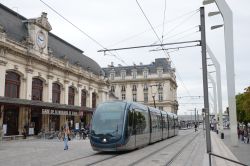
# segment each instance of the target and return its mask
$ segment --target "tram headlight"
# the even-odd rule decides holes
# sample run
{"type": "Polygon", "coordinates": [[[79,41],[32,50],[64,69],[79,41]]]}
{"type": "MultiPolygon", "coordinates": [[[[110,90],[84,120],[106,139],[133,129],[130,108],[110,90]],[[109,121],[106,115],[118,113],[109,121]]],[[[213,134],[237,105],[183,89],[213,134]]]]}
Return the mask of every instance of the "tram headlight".
{"type": "Polygon", "coordinates": [[[105,138],[103,138],[102,142],[106,143],[107,141],[107,139],[105,138]]]}

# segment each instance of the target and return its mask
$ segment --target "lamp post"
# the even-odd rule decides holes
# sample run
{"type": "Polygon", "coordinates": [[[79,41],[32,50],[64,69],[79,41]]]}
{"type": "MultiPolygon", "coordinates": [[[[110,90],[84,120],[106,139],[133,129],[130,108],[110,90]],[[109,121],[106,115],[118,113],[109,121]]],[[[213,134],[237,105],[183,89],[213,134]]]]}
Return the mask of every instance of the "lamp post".
{"type": "Polygon", "coordinates": [[[217,6],[219,9],[224,21],[224,30],[225,50],[226,68],[227,80],[228,98],[228,102],[230,114],[229,113],[230,119],[230,132],[231,142],[232,146],[237,146],[238,144],[237,131],[237,122],[236,111],[235,90],[235,80],[234,73],[235,75],[234,68],[234,54],[233,33],[233,15],[231,10],[225,0],[204,0],[203,3],[204,5],[215,2],[217,6]]]}
{"type": "Polygon", "coordinates": [[[221,76],[220,65],[218,61],[211,50],[209,46],[207,44],[207,51],[215,67],[216,71],[216,76],[217,90],[218,104],[219,120],[219,130],[221,134],[221,138],[224,138],[223,126],[223,122],[222,107],[222,99],[221,82],[221,76]]]}
{"type": "Polygon", "coordinates": [[[154,88],[160,86],[157,84],[153,84],[155,85],[150,85],[151,89],[152,96],[155,109],[156,107],[155,100],[155,96],[157,92],[157,90],[158,89],[154,88]]]}

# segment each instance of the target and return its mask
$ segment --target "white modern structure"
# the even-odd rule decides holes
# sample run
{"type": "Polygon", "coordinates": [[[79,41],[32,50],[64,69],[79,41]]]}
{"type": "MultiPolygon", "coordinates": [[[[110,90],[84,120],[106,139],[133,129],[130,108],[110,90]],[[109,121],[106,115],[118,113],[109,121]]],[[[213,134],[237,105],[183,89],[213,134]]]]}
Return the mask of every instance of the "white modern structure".
{"type": "Polygon", "coordinates": [[[221,74],[220,65],[218,61],[211,50],[209,46],[207,44],[207,51],[215,67],[216,71],[216,77],[217,93],[218,101],[219,123],[219,132],[224,134],[223,131],[223,117],[222,102],[222,98],[221,81],[221,74]]]}
{"type": "Polygon", "coordinates": [[[226,69],[227,79],[228,99],[229,110],[230,114],[229,113],[230,123],[230,132],[231,142],[232,146],[237,146],[238,144],[237,131],[237,120],[236,111],[235,90],[235,80],[234,59],[234,46],[233,41],[234,43],[233,34],[233,15],[231,10],[225,0],[204,0],[203,3],[204,5],[215,2],[223,18],[224,22],[224,28],[225,48],[226,69]]]}

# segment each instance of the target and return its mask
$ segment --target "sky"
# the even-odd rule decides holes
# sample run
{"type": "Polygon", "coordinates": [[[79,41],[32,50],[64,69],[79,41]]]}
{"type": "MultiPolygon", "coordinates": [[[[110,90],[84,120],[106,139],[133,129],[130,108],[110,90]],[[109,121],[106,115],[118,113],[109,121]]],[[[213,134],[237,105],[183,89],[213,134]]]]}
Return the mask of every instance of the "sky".
{"type": "MultiPolygon", "coordinates": [[[[95,0],[72,0],[66,3],[60,0],[0,0],[0,2],[15,11],[27,18],[35,18],[40,16],[42,11],[48,13],[48,19],[52,27],[52,33],[56,35],[84,51],[84,54],[94,60],[102,67],[107,67],[112,61],[116,67],[119,64],[126,66],[140,63],[149,64],[157,58],[170,58],[172,65],[176,70],[177,84],[177,94],[179,105],[178,114],[193,114],[192,110],[197,109],[201,112],[203,105],[203,92],[201,51],[201,47],[192,47],[180,49],[170,49],[166,52],[162,51],[156,51],[159,47],[149,48],[125,50],[105,53],[96,51],[106,48],[110,49],[115,48],[154,44],[200,40],[200,34],[197,27],[200,23],[200,18],[198,9],[202,6],[202,0],[191,0],[187,1],[179,0],[95,0]],[[61,16],[65,18],[76,26],[76,28],[66,21],[61,16]],[[60,16],[55,12],[59,12],[60,16]]],[[[250,0],[227,0],[228,5],[232,9],[234,21],[234,51],[235,73],[235,94],[244,92],[244,88],[250,86],[250,30],[250,12],[249,8],[250,4],[250,0]]],[[[224,24],[221,15],[208,17],[206,13],[218,10],[215,4],[205,5],[206,19],[206,35],[207,43],[215,55],[221,66],[222,86],[223,112],[228,105],[227,100],[227,89],[225,59],[224,42],[224,28],[209,30],[212,25],[224,24]]],[[[167,46],[164,48],[171,48],[180,46],[195,45],[195,42],[183,45],[175,45],[167,46]]],[[[214,66],[209,66],[207,70],[211,72],[215,71],[214,66]]],[[[213,90],[209,88],[210,96],[213,96],[213,90]]],[[[209,107],[213,108],[213,101],[209,107]]],[[[215,73],[212,73],[213,78],[215,79],[215,73]]],[[[212,63],[208,58],[208,64],[212,63]]]]}

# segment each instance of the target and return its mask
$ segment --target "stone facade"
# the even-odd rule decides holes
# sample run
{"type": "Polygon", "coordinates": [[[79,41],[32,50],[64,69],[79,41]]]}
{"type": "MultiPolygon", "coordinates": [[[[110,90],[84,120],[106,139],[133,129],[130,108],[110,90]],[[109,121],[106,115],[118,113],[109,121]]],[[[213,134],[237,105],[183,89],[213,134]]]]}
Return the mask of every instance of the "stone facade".
{"type": "Polygon", "coordinates": [[[171,67],[171,63],[168,59],[164,58],[154,59],[156,60],[152,64],[146,65],[141,64],[132,66],[123,66],[119,65],[116,67],[112,64],[107,68],[103,68],[107,77],[109,78],[110,84],[110,92],[112,93],[121,100],[135,101],[142,103],[146,105],[155,106],[160,109],[168,112],[177,113],[178,106],[176,94],[177,88],[176,78],[175,74],[175,70],[171,67]]]}
{"type": "MultiPolygon", "coordinates": [[[[61,91],[60,101],[59,105],[68,105],[69,87],[73,87],[75,93],[73,106],[74,117],[74,122],[80,122],[80,114],[84,114],[85,111],[92,112],[93,102],[93,94],[95,97],[95,103],[94,108],[99,103],[109,99],[107,82],[104,78],[100,66],[94,61],[82,54],[82,51],[61,39],[49,32],[52,28],[48,21],[46,13],[42,13],[41,17],[34,19],[26,19],[13,11],[2,5],[0,7],[1,12],[5,18],[0,19],[0,98],[5,96],[6,73],[12,71],[20,76],[19,98],[21,99],[32,100],[32,79],[37,78],[43,82],[42,101],[52,103],[52,84],[56,83],[60,85],[61,91]],[[86,105],[83,107],[81,102],[83,89],[86,93],[86,105]],[[10,27],[5,21],[13,22],[12,27],[10,27]],[[74,106],[78,108],[78,112],[74,110],[74,106]]],[[[24,126],[32,123],[31,111],[35,109],[41,110],[43,108],[37,107],[34,108],[28,105],[17,105],[13,105],[18,108],[18,134],[21,134],[24,126]]],[[[49,114],[43,114],[40,121],[42,122],[40,129],[47,131],[51,130],[50,122],[51,120],[49,114]]],[[[0,125],[3,125],[6,104],[0,102],[0,125]]],[[[60,128],[66,121],[68,115],[59,115],[59,124],[60,128]]],[[[57,110],[57,108],[47,108],[50,109],[57,110]]],[[[89,123],[89,117],[87,117],[87,123],[89,123]]]]}

